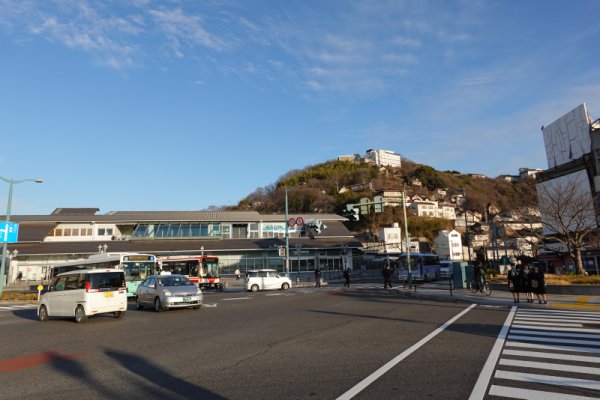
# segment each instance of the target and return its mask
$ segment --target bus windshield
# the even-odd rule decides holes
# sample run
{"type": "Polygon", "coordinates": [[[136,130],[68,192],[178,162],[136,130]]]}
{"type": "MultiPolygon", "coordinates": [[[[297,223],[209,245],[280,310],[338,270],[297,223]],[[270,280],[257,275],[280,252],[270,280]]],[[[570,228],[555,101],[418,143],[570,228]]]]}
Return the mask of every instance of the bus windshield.
{"type": "Polygon", "coordinates": [[[203,266],[204,271],[204,275],[208,277],[217,277],[219,276],[218,267],[218,260],[209,260],[211,259],[204,261],[203,266]]]}
{"type": "Polygon", "coordinates": [[[126,281],[131,281],[144,280],[149,276],[155,273],[155,262],[123,262],[123,269],[125,273],[125,277],[126,281]]]}

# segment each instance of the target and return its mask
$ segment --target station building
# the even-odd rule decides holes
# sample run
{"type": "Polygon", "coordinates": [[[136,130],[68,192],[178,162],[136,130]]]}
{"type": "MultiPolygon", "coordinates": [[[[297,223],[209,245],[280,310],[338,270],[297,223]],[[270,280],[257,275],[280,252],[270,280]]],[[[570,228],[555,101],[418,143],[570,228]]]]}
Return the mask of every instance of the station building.
{"type": "MultiPolygon", "coordinates": [[[[273,268],[285,272],[286,225],[285,214],[262,214],[252,211],[116,211],[100,214],[98,208],[58,208],[49,215],[12,215],[10,221],[19,223],[18,242],[8,244],[6,283],[14,283],[20,271],[23,280],[40,281],[47,277],[51,266],[60,262],[87,258],[100,252],[111,253],[135,252],[153,254],[157,256],[186,255],[218,255],[222,274],[231,274],[238,268],[242,271],[259,268],[273,268]]],[[[294,214],[288,216],[301,224],[288,225],[289,268],[291,272],[311,272],[318,266],[323,271],[353,268],[351,255],[363,246],[343,224],[346,218],[335,214],[294,214]]]]}

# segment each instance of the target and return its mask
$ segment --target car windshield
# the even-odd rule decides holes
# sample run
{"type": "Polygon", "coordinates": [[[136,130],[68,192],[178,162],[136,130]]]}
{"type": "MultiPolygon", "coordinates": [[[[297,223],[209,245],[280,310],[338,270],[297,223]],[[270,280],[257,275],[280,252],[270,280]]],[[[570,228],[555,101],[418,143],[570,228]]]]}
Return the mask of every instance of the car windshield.
{"type": "Polygon", "coordinates": [[[175,286],[182,286],[193,285],[193,282],[192,282],[187,278],[183,276],[166,276],[158,279],[158,282],[160,286],[170,287],[175,286]]]}

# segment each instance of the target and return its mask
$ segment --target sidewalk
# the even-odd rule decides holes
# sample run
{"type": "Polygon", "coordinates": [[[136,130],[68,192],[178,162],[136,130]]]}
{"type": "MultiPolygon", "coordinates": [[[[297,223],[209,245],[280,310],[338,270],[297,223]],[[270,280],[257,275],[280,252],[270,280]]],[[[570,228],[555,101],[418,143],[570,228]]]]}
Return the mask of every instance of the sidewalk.
{"type": "Polygon", "coordinates": [[[514,303],[512,293],[506,290],[494,290],[489,297],[480,292],[472,293],[470,289],[453,289],[451,293],[448,285],[442,285],[438,283],[427,283],[411,289],[403,288],[394,289],[397,293],[418,298],[428,298],[440,300],[451,300],[482,304],[502,306],[510,306],[515,305],[529,307],[559,308],[584,310],[600,312],[600,296],[595,296],[571,294],[547,294],[548,304],[539,304],[537,299],[534,294],[534,303],[527,303],[525,294],[520,293],[520,303],[514,303]]]}

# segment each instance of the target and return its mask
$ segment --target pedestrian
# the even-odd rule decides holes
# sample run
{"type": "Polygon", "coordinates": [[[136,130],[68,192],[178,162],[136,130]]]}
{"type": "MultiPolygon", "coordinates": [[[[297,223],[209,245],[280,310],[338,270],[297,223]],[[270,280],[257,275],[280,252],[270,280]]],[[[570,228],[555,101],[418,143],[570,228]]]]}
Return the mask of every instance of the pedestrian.
{"type": "Polygon", "coordinates": [[[533,303],[533,298],[532,281],[533,269],[530,268],[529,265],[525,265],[524,268],[524,284],[525,292],[528,304],[529,303],[533,303]]]}
{"type": "Polygon", "coordinates": [[[518,273],[515,263],[511,263],[507,275],[508,282],[509,286],[509,290],[511,291],[513,298],[514,303],[519,303],[519,292],[518,287],[520,286],[519,279],[520,279],[518,273]]]}
{"type": "Polygon", "coordinates": [[[346,268],[348,269],[344,270],[343,275],[345,279],[344,287],[350,287],[350,282],[351,272],[350,268],[346,268]]]}
{"type": "Polygon", "coordinates": [[[483,267],[481,263],[477,263],[474,268],[475,281],[476,289],[483,293],[483,287],[483,278],[482,280],[484,274],[483,267]]]}
{"type": "Polygon", "coordinates": [[[392,288],[392,270],[389,264],[387,263],[386,263],[382,271],[384,279],[384,289],[387,289],[387,287],[392,288]]]}
{"type": "Polygon", "coordinates": [[[315,286],[317,287],[321,287],[321,272],[318,266],[317,266],[314,271],[315,279],[315,286]]]}
{"type": "Polygon", "coordinates": [[[20,282],[21,282],[23,274],[22,275],[22,271],[19,271],[17,275],[17,281],[20,282]]]}
{"type": "Polygon", "coordinates": [[[240,274],[241,276],[239,268],[236,268],[235,272],[236,278],[236,280],[239,280],[240,278],[240,274]]]}
{"type": "Polygon", "coordinates": [[[532,272],[531,282],[533,293],[535,293],[537,297],[539,304],[547,304],[546,285],[544,272],[540,270],[539,266],[534,266],[533,273],[532,272]]]}

